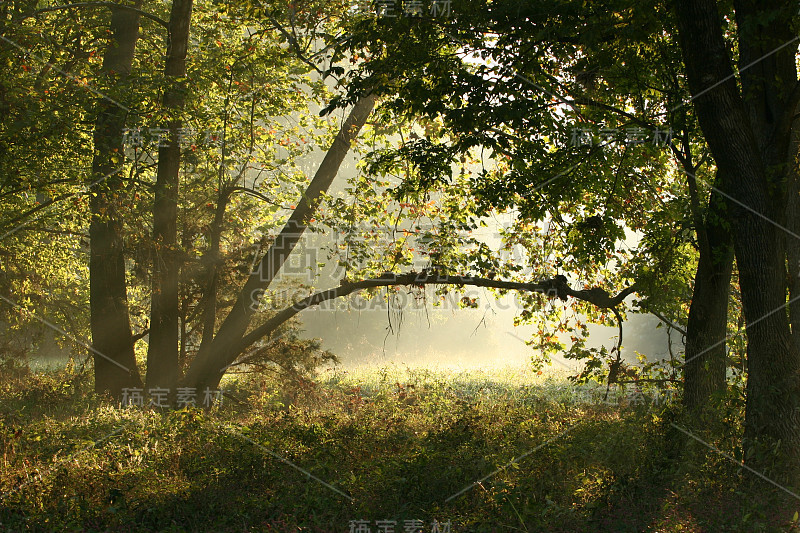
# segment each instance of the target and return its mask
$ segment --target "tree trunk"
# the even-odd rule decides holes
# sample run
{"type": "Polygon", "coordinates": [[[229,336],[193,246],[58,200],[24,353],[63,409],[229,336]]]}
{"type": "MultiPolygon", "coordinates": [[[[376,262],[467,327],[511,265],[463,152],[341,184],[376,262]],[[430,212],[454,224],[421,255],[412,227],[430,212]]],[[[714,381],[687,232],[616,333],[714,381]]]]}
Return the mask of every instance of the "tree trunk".
{"type": "MultiPolygon", "coordinates": [[[[800,185],[800,124],[795,123],[792,132],[792,139],[787,156],[789,163],[787,186],[787,197],[786,214],[787,228],[792,232],[786,236],[787,272],[788,276],[787,283],[789,294],[789,311],[792,335],[796,348],[800,352],[800,237],[800,185]]],[[[796,111],[800,113],[800,105],[796,111]]]]}
{"type": "Polygon", "coordinates": [[[179,300],[178,289],[181,261],[177,241],[177,213],[180,159],[179,131],[182,127],[182,122],[178,115],[184,106],[186,83],[180,79],[186,76],[186,58],[189,36],[192,7],[192,0],[173,0],[169,24],[168,48],[164,73],[168,84],[163,97],[164,106],[172,115],[169,125],[169,138],[165,145],[159,147],[159,153],[153,213],[153,244],[155,249],[153,267],[150,330],[146,380],[148,388],[161,387],[173,387],[179,379],[179,352],[178,334],[179,300]]]}
{"type": "MultiPolygon", "coordinates": [[[[739,93],[723,37],[716,2],[712,0],[681,0],[677,4],[680,39],[688,80],[699,122],[723,179],[722,189],[728,197],[748,341],[747,359],[748,365],[747,398],[744,443],[746,461],[762,471],[773,462],[763,451],[781,442],[779,462],[786,470],[781,479],[797,474],[800,451],[800,412],[795,408],[798,404],[798,353],[791,337],[786,309],[786,295],[784,229],[777,226],[784,218],[782,207],[785,191],[781,174],[786,171],[771,154],[788,152],[788,132],[794,105],[787,105],[786,93],[798,83],[794,71],[794,51],[789,46],[759,61],[758,66],[741,71],[744,99],[739,93]]],[[[776,7],[770,3],[736,2],[740,48],[751,61],[753,31],[758,17],[765,21],[776,7]],[[760,8],[768,12],[749,13],[760,8]]],[[[769,31],[777,39],[784,35],[783,27],[792,17],[780,17],[772,22],[769,31]]],[[[773,39],[760,35],[759,46],[773,50],[791,39],[776,44],[773,39]]]]}
{"type": "Polygon", "coordinates": [[[727,226],[725,203],[718,193],[712,192],[708,206],[708,213],[703,220],[703,226],[697,229],[698,234],[703,233],[705,244],[699,247],[699,257],[686,332],[683,403],[689,411],[699,413],[705,408],[713,395],[724,391],[726,387],[726,343],[728,308],[733,259],[732,236],[727,226]]]}
{"type": "Polygon", "coordinates": [[[223,221],[230,195],[222,190],[223,186],[221,180],[218,185],[220,189],[217,200],[217,205],[212,223],[209,232],[209,248],[204,259],[207,263],[207,271],[206,275],[207,285],[202,300],[203,304],[202,319],[203,327],[201,341],[199,349],[201,351],[208,348],[214,338],[217,312],[217,301],[219,284],[220,252],[221,237],[223,229],[223,221]]]}
{"type": "MultiPolygon", "coordinates": [[[[142,383],[136,364],[128,308],[121,216],[117,210],[126,200],[120,197],[123,187],[120,176],[124,160],[123,131],[127,109],[106,98],[98,100],[98,115],[95,124],[91,187],[90,257],[89,261],[90,281],[90,322],[95,373],[95,390],[99,393],[109,393],[115,398],[120,398],[123,388],[141,387],[142,383]]],[[[116,78],[118,84],[130,74],[139,28],[139,14],[126,10],[113,10],[111,21],[111,40],[105,52],[102,70],[109,80],[116,78]]],[[[141,4],[140,0],[133,5],[138,8],[141,4]]]]}
{"type": "Polygon", "coordinates": [[[361,98],[356,104],[340,130],[308,187],[283,229],[261,261],[257,272],[252,273],[212,342],[198,352],[184,379],[184,386],[203,390],[207,387],[216,388],[224,372],[224,368],[239,354],[232,348],[238,346],[250,323],[257,305],[256,296],[268,287],[302,236],[306,226],[320,202],[322,193],[326,192],[336,175],[343,160],[375,105],[376,96],[370,95],[361,98]]]}

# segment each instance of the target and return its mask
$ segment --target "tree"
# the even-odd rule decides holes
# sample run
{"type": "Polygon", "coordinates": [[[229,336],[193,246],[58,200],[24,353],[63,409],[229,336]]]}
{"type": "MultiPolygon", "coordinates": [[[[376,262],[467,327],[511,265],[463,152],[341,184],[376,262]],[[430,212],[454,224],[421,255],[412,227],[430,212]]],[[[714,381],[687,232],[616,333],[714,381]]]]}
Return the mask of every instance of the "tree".
{"type": "MultiPolygon", "coordinates": [[[[402,119],[418,118],[441,123],[443,133],[407,141],[401,149],[376,153],[374,171],[393,171],[410,161],[415,168],[399,193],[446,187],[451,179],[451,166],[466,157],[479,158],[485,169],[473,176],[470,193],[480,200],[477,214],[514,209],[519,210],[519,232],[531,222],[552,219],[559,230],[556,256],[537,266],[546,274],[559,267],[583,276],[586,282],[608,283],[635,276],[644,307],[663,316],[666,306],[675,307],[664,294],[666,286],[683,287],[686,258],[698,257],[694,290],[703,295],[688,313],[689,348],[686,379],[692,393],[684,397],[690,407],[702,406],[714,391],[724,390],[725,338],[728,320],[725,272],[731,268],[721,203],[701,198],[711,189],[695,175],[705,176],[705,148],[692,115],[676,103],[689,96],[679,77],[680,49],[670,36],[674,28],[667,6],[611,6],[599,11],[578,3],[560,2],[542,8],[494,2],[490,4],[454,4],[455,17],[364,18],[343,47],[347,52],[369,57],[350,84],[355,91],[373,83],[388,99],[386,110],[402,119]],[[618,248],[619,224],[644,233],[638,254],[627,257],[618,248]],[[616,275],[603,267],[611,260],[618,264],[616,275]],[[673,175],[676,167],[685,175],[685,186],[673,175]],[[489,152],[491,159],[473,154],[489,152]]],[[[672,296],[688,308],[688,298],[672,296]]]]}
{"type": "MultiPolygon", "coordinates": [[[[623,317],[625,306],[620,300],[609,306],[608,292],[640,294],[639,306],[686,327],[685,402],[697,410],[725,388],[725,345],[734,249],[748,334],[747,460],[763,461],[762,444],[796,445],[797,343],[792,328],[800,314],[795,298],[800,245],[785,235],[799,224],[795,205],[797,140],[791,127],[798,96],[792,39],[794,15],[778,4],[734,3],[736,22],[723,27],[714,1],[681,2],[674,14],[662,4],[612,2],[601,10],[580,2],[548,2],[536,6],[507,2],[453,3],[458,18],[409,16],[391,20],[362,16],[343,6],[267,6],[174,2],[164,80],[149,72],[126,78],[137,58],[133,53],[139,20],[164,21],[136,5],[113,6],[112,39],[102,70],[111,77],[106,90],[124,93],[137,83],[142,102],[131,114],[101,98],[95,119],[90,263],[94,348],[130,371],[122,373],[97,360],[98,387],[116,392],[137,382],[134,343],[146,330],[133,336],[127,298],[140,294],[153,264],[148,384],[173,386],[190,339],[201,337],[201,346],[180,384],[200,388],[217,385],[227,365],[300,308],[289,308],[256,325],[253,296],[268,288],[305,230],[378,98],[384,101],[371,128],[402,133],[400,149],[375,149],[366,172],[372,175],[394,174],[404,181],[395,192],[402,209],[417,217],[430,202],[442,201],[445,224],[424,235],[429,264],[445,267],[444,284],[478,281],[501,292],[538,280],[558,280],[556,295],[585,295],[573,308],[604,324],[623,317]],[[264,129],[254,94],[284,75],[291,80],[275,93],[323,96],[323,89],[299,78],[310,72],[343,75],[343,61],[361,62],[344,77],[349,93],[333,99],[328,109],[354,106],[310,184],[298,179],[305,192],[285,223],[281,194],[247,185],[258,146],[279,140],[264,129]],[[530,271],[500,257],[488,245],[457,235],[477,227],[487,214],[518,213],[502,245],[522,245],[530,271]],[[170,123],[171,141],[156,157],[136,151],[132,162],[122,160],[124,126],[170,123]],[[220,153],[178,147],[178,130],[187,122],[224,130],[220,153]],[[224,250],[225,236],[258,225],[262,245],[266,227],[284,227],[264,257],[248,253],[245,236],[236,235],[236,250],[224,250]],[[251,38],[274,44],[275,64],[293,57],[278,77],[248,62],[251,38]],[[148,218],[122,202],[123,193],[154,202],[153,231],[158,253],[146,253],[148,218]],[[236,292],[224,287],[247,257],[261,266],[236,292]],[[727,48],[740,53],[742,88],[736,86],[727,48]],[[639,249],[624,250],[625,229],[641,234],[639,249]],[[188,18],[199,13],[203,38],[193,41],[188,18]],[[239,208],[258,217],[258,224],[230,220],[239,208]],[[126,254],[133,260],[136,279],[126,288],[126,254]],[[238,91],[251,100],[248,113],[231,100],[238,91]],[[184,64],[190,47],[198,46],[198,56],[184,64]],[[213,75],[204,76],[192,63],[204,64],[213,75]],[[323,53],[308,52],[324,38],[323,53]],[[113,164],[132,170],[124,179],[113,164]],[[457,202],[448,184],[467,199],[457,202]],[[123,207],[133,215],[121,225],[123,207]],[[765,24],[779,18],[775,33],[765,24]],[[342,32],[330,31],[346,17],[342,32]]],[[[582,377],[617,379],[622,373],[619,347],[609,356],[586,350],[577,336],[569,355],[589,361],[582,377]]],[[[520,317],[580,334],[586,328],[555,305],[536,313],[544,299],[535,289],[520,317]]],[[[369,268],[404,269],[412,250],[404,241],[369,268]]],[[[356,273],[368,287],[389,286],[390,280],[365,271],[356,273]]],[[[546,351],[564,348],[544,326],[538,344],[546,351]]],[[[40,9],[39,13],[72,13],[76,6],[40,9]]],[[[9,187],[16,202],[24,189],[9,187]]],[[[15,98],[3,87],[0,100],[15,98]]],[[[33,205],[22,218],[43,210],[33,205]]]]}
{"type": "Polygon", "coordinates": [[[723,178],[721,189],[729,201],[748,342],[747,357],[748,372],[745,441],[746,459],[761,468],[771,464],[769,449],[777,449],[784,463],[790,465],[788,479],[796,480],[800,458],[800,424],[798,374],[800,359],[786,311],[787,291],[787,240],[797,237],[786,230],[787,221],[794,221],[799,214],[787,210],[786,193],[795,190],[795,173],[789,170],[796,159],[796,146],[792,142],[792,130],[800,94],[795,63],[797,49],[794,28],[796,14],[791,5],[777,2],[735,2],[740,86],[738,86],[724,38],[720,12],[715,1],[680,1],[676,5],[685,68],[699,122],[723,178]]]}
{"type": "MultiPolygon", "coordinates": [[[[95,366],[95,385],[98,392],[110,391],[117,398],[124,387],[142,387],[136,363],[128,309],[126,274],[122,237],[122,222],[119,210],[124,200],[120,176],[124,163],[122,138],[127,108],[108,98],[99,98],[94,137],[95,155],[92,165],[92,185],[94,190],[90,202],[92,214],[89,233],[90,249],[89,273],[90,277],[90,315],[92,334],[92,350],[95,366]]],[[[124,80],[130,72],[139,31],[139,12],[119,9],[113,11],[111,22],[111,38],[107,46],[103,63],[103,71],[112,84],[124,80]]],[[[141,7],[140,0],[133,7],[141,7]]]]}
{"type": "MultiPolygon", "coordinates": [[[[178,248],[178,194],[181,157],[180,134],[183,122],[180,117],[172,116],[169,122],[169,139],[159,150],[153,209],[153,265],[150,326],[146,382],[148,387],[168,387],[177,382],[180,374],[178,350],[179,336],[179,318],[178,299],[181,258],[178,248]]],[[[163,104],[166,111],[177,114],[182,111],[187,84],[184,79],[186,74],[186,57],[189,41],[192,0],[173,0],[168,29],[168,42],[164,74],[170,85],[165,88],[163,104]]]]}
{"type": "Polygon", "coordinates": [[[726,348],[729,297],[733,263],[732,237],[726,213],[726,201],[714,190],[710,196],[705,216],[696,222],[698,246],[698,261],[689,313],[687,317],[683,398],[684,403],[690,410],[701,411],[708,406],[712,396],[723,392],[727,389],[726,376],[727,369],[726,348]]]}
{"type": "Polygon", "coordinates": [[[242,342],[255,310],[253,303],[255,294],[267,288],[302,236],[309,221],[322,199],[322,194],[328,189],[352,143],[365,123],[375,103],[374,95],[366,95],[359,100],[344,123],[300,201],[278,237],[261,259],[259,268],[248,277],[232,308],[207,350],[199,352],[183,380],[184,385],[202,390],[206,387],[216,387],[223,374],[222,370],[232,363],[247,345],[242,346],[242,342]]]}
{"type": "MultiPolygon", "coordinates": [[[[0,11],[0,67],[3,72],[0,90],[0,203],[3,214],[1,218],[0,286],[3,302],[1,317],[6,353],[27,353],[32,346],[49,338],[47,321],[69,331],[76,338],[88,337],[89,319],[83,311],[88,305],[87,262],[73,251],[76,246],[86,250],[86,217],[91,189],[87,185],[93,154],[90,128],[75,129],[74,124],[93,111],[96,107],[93,93],[68,77],[80,80],[91,68],[86,64],[91,48],[100,44],[100,33],[108,31],[108,21],[95,17],[85,21],[83,27],[71,16],[64,17],[62,24],[43,35],[24,18],[37,8],[32,1],[4,2],[0,11]],[[72,43],[66,47],[53,48],[52,42],[72,43]],[[58,169],[48,173],[42,169],[58,169]]],[[[61,346],[79,346],[72,338],[55,335],[61,346]]],[[[91,58],[99,69],[102,62],[102,52],[91,58]]]]}
{"type": "MultiPolygon", "coordinates": [[[[198,154],[195,147],[202,142],[194,138],[191,151],[175,142],[182,125],[175,115],[186,102],[186,69],[183,63],[190,38],[188,23],[192,2],[175,2],[169,24],[155,14],[143,10],[141,2],[131,6],[97,3],[42,8],[36,11],[21,10],[21,19],[50,12],[62,18],[112,9],[113,40],[108,49],[105,71],[112,80],[104,90],[117,98],[101,99],[97,131],[96,168],[118,164],[117,172],[89,184],[100,192],[94,196],[94,216],[91,232],[94,251],[91,264],[92,294],[93,349],[97,358],[107,357],[109,365],[130,369],[130,379],[119,377],[97,360],[96,389],[119,397],[122,388],[140,386],[133,343],[148,334],[152,334],[148,386],[177,384],[178,283],[193,291],[195,267],[187,259],[185,251],[197,244],[198,220],[180,213],[198,199],[198,186],[208,186],[208,175],[225,175],[227,163],[242,164],[236,180],[220,180],[215,196],[220,200],[217,236],[233,229],[227,221],[226,209],[254,209],[253,203],[229,202],[233,194],[273,201],[257,191],[254,179],[251,188],[235,181],[249,178],[256,150],[271,158],[285,143],[261,149],[256,143],[272,139],[281,113],[307,105],[306,90],[315,95],[325,94],[320,83],[306,80],[294,51],[285,50],[270,34],[274,28],[241,34],[246,25],[236,18],[225,18],[207,2],[200,3],[206,38],[198,42],[216,43],[221,48],[231,42],[250,47],[230,62],[212,58],[217,50],[205,51],[199,57],[211,63],[212,70],[227,68],[230,81],[226,94],[213,76],[198,75],[199,70],[189,71],[210,91],[188,100],[196,122],[202,125],[201,135],[207,134],[219,117],[228,128],[235,122],[227,115],[236,109],[228,100],[247,85],[234,78],[244,72],[250,74],[249,123],[247,131],[232,131],[219,142],[223,143],[221,161],[213,152],[198,154]],[[144,72],[128,77],[137,58],[133,54],[139,31],[137,16],[153,20],[169,29],[168,58],[163,80],[144,72]],[[158,264],[150,283],[153,288],[151,328],[132,335],[127,304],[129,294],[139,295],[149,275],[150,260],[158,264]],[[148,125],[161,126],[171,120],[172,144],[162,149],[156,166],[154,157],[137,143],[123,145],[123,134],[148,125]],[[148,253],[149,244],[142,230],[148,226],[136,201],[151,198],[151,189],[155,200],[154,231],[161,255],[148,253]],[[182,155],[185,168],[194,165],[185,196],[180,198],[177,187],[182,155]],[[243,59],[269,56],[274,66],[249,64],[243,59]],[[127,261],[133,261],[134,285],[126,286],[127,261]],[[182,244],[177,243],[178,216],[184,220],[182,244]],[[268,42],[254,55],[253,40],[268,42]],[[198,168],[203,163],[214,166],[210,174],[198,168]],[[264,104],[256,111],[257,93],[264,104]],[[248,147],[247,154],[238,150],[242,144],[248,147]],[[178,279],[178,269],[183,269],[184,280],[178,279]],[[127,100],[140,100],[134,107],[127,100]],[[122,208],[127,216],[123,226],[122,208]],[[147,180],[154,178],[152,190],[147,180]],[[160,104],[155,97],[163,94],[160,104]],[[154,119],[152,109],[159,110],[154,119]]],[[[285,163],[273,163],[284,176],[292,161],[311,148],[309,141],[325,137],[322,121],[310,126],[320,128],[301,137],[304,149],[289,147],[288,136],[291,129],[279,126],[287,135],[285,163]]],[[[320,173],[329,183],[358,131],[347,128],[320,173]]],[[[271,220],[286,194],[277,190],[270,193],[275,199],[266,214],[254,218],[255,225],[271,220]]],[[[183,349],[191,332],[186,323],[193,318],[185,313],[180,326],[186,333],[181,339],[183,349]]],[[[210,307],[208,334],[213,337],[216,305],[210,307]]],[[[139,65],[146,64],[146,54],[154,52],[148,38],[139,65]]],[[[205,295],[201,289],[199,298],[206,301],[218,298],[215,288],[205,295]]],[[[53,202],[30,209],[30,216],[53,202]]],[[[72,124],[72,128],[84,117],[78,113],[72,124]]],[[[252,11],[244,15],[256,26],[252,11]]],[[[191,303],[195,296],[190,295],[182,301],[191,303]]],[[[316,180],[313,187],[324,186],[323,181],[316,180]]]]}
{"type": "MultiPolygon", "coordinates": [[[[639,270],[621,268],[622,274],[633,276],[650,301],[658,296],[654,290],[674,267],[685,217],[693,219],[699,257],[687,331],[686,402],[695,410],[724,387],[724,340],[731,260],[729,241],[733,240],[748,339],[747,420],[744,441],[747,460],[764,467],[772,450],[796,463],[798,431],[797,353],[786,309],[794,308],[795,280],[786,280],[786,271],[797,272],[796,264],[787,266],[787,254],[796,259],[795,235],[785,228],[797,218],[792,198],[796,145],[792,143],[792,127],[799,95],[795,62],[797,14],[785,3],[734,2],[735,26],[723,23],[715,1],[678,2],[676,29],[664,4],[606,4],[600,12],[580,2],[555,2],[533,6],[503,3],[454,5],[459,17],[449,20],[419,18],[364,20],[345,49],[370,57],[351,85],[355,91],[383,76],[392,81],[378,85],[380,94],[394,97],[388,107],[402,117],[421,116],[442,121],[451,139],[421,139],[378,158],[384,168],[402,157],[415,163],[417,174],[405,188],[426,187],[447,181],[454,158],[479,146],[511,164],[501,174],[480,173],[476,191],[489,207],[513,206],[529,221],[568,212],[578,223],[571,224],[568,254],[582,260],[613,253],[613,224],[622,219],[630,229],[644,229],[646,243],[666,230],[641,221],[642,211],[660,224],[668,219],[673,238],[650,265],[638,258],[639,270]],[[656,129],[674,128],[676,140],[668,145],[687,177],[688,192],[676,218],[665,219],[665,197],[650,194],[650,187],[672,185],[666,164],[647,166],[645,151],[632,167],[657,171],[658,178],[643,184],[642,196],[655,200],[649,207],[615,195],[623,154],[609,180],[609,160],[590,148],[568,147],[567,128],[589,123],[605,126],[628,123],[656,129]],[[707,146],[716,164],[717,179],[697,178],[701,165],[691,162],[707,146]],[[728,49],[738,50],[741,85],[738,89],[728,49]],[[675,58],[684,63],[691,99],[674,68],[675,58]],[[714,190],[706,207],[701,204],[699,182],[714,190]],[[564,184],[564,176],[577,177],[571,185],[564,184]],[[597,164],[590,166],[582,162],[595,156],[597,164]],[[688,99],[697,115],[686,113],[688,99]]],[[[586,266],[573,260],[572,268],[586,266]]]]}

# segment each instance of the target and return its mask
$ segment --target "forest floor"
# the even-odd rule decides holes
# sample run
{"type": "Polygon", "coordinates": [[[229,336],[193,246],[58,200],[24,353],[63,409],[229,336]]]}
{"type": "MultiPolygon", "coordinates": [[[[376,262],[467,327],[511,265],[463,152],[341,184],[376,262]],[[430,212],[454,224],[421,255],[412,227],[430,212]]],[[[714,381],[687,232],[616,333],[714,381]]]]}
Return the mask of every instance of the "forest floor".
{"type": "Polygon", "coordinates": [[[224,402],[210,410],[188,409],[165,411],[133,407],[122,409],[91,393],[91,377],[63,371],[36,374],[10,367],[0,374],[0,531],[235,531],[399,533],[416,532],[642,532],[796,531],[798,499],[745,471],[735,461],[743,405],[731,398],[720,407],[718,428],[688,428],[680,424],[679,399],[664,389],[612,390],[596,383],[577,386],[558,375],[529,371],[444,372],[397,367],[359,371],[326,370],[313,380],[282,382],[250,373],[226,381],[224,402]]]}

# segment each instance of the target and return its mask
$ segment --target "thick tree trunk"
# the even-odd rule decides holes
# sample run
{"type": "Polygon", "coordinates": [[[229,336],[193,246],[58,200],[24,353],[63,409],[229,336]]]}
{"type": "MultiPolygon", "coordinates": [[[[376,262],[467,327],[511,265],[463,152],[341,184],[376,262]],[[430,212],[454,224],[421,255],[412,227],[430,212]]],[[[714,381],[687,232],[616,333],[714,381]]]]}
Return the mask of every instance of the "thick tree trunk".
{"type": "MultiPolygon", "coordinates": [[[[753,453],[753,463],[762,466],[770,465],[774,446],[781,442],[780,453],[788,459],[787,470],[780,478],[794,484],[800,475],[800,345],[793,337],[786,312],[786,270],[787,242],[798,239],[787,232],[786,206],[791,182],[794,156],[791,152],[792,130],[797,104],[796,34],[790,20],[796,15],[796,5],[775,0],[735,0],[736,20],[739,33],[739,64],[743,96],[765,169],[761,208],[757,210],[770,220],[759,219],[761,225],[767,225],[775,236],[778,256],[773,264],[771,255],[769,269],[771,294],[759,286],[758,281],[744,279],[744,266],[737,247],[737,257],[748,336],[748,383],[744,443],[746,451],[753,453]],[[751,333],[753,319],[770,323],[757,331],[762,335],[780,334],[780,338],[761,344],[751,333]],[[745,285],[755,294],[759,310],[749,315],[745,285]]],[[[750,250],[758,250],[758,245],[752,236],[749,246],[743,243],[750,250]]]]}
{"type": "MultiPolygon", "coordinates": [[[[787,283],[789,294],[789,313],[793,339],[796,347],[800,352],[800,125],[796,121],[792,130],[792,139],[787,156],[789,163],[787,186],[786,218],[787,226],[791,233],[785,236],[786,244],[787,272],[788,276],[787,283]]],[[[800,112],[800,105],[796,111],[800,112]]]]}
{"type": "Polygon", "coordinates": [[[203,390],[207,387],[216,388],[224,372],[224,368],[236,354],[231,355],[232,348],[239,344],[249,326],[257,305],[255,297],[268,287],[302,236],[307,224],[321,201],[321,195],[328,190],[351,146],[375,105],[376,96],[370,95],[359,99],[344,123],[308,187],[280,234],[261,261],[257,272],[251,274],[233,306],[212,342],[198,352],[183,381],[185,386],[203,390]]]}
{"type": "Polygon", "coordinates": [[[726,340],[729,297],[733,258],[732,236],[727,225],[724,201],[717,192],[712,192],[709,202],[708,213],[703,221],[703,227],[697,229],[698,234],[703,233],[705,244],[701,246],[686,331],[683,402],[689,411],[700,412],[705,408],[713,395],[724,391],[726,387],[726,340]]]}
{"type": "Polygon", "coordinates": [[[178,290],[181,261],[177,243],[177,213],[180,159],[179,131],[182,127],[182,120],[176,116],[183,108],[186,83],[178,80],[186,75],[186,58],[189,36],[192,7],[192,0],[174,0],[172,4],[165,72],[168,85],[164,94],[163,105],[173,116],[169,124],[169,139],[159,150],[153,217],[153,239],[155,248],[153,269],[150,329],[146,381],[148,388],[161,387],[173,387],[179,379],[179,349],[178,334],[179,302],[178,290]]]}
{"type": "MultiPolygon", "coordinates": [[[[736,257],[748,338],[748,379],[744,444],[747,462],[762,470],[771,462],[761,450],[780,441],[783,465],[796,474],[800,452],[800,413],[798,409],[798,353],[791,337],[786,309],[786,295],[784,230],[777,225],[783,218],[782,205],[785,192],[776,162],[770,154],[788,150],[788,118],[783,94],[797,84],[796,75],[787,80],[785,64],[794,62],[794,52],[790,47],[773,54],[755,68],[741,71],[748,105],[739,93],[723,38],[716,2],[712,0],[681,0],[677,4],[680,39],[689,84],[700,124],[723,179],[722,190],[729,196],[736,257]],[[758,99],[758,106],[748,103],[758,99]]],[[[750,16],[744,21],[739,17],[741,10],[755,10],[757,5],[750,2],[736,2],[741,50],[750,50],[756,16],[750,16]]],[[[769,30],[779,38],[783,33],[778,26],[789,21],[792,17],[781,17],[769,30]]],[[[773,49],[789,40],[778,43],[769,38],[766,48],[773,49]]],[[[763,7],[768,11],[776,8],[768,1],[763,7]]]]}
{"type": "MultiPolygon", "coordinates": [[[[123,131],[127,110],[107,99],[100,99],[94,134],[95,153],[92,165],[92,182],[90,236],[90,321],[95,372],[95,390],[119,398],[123,388],[143,386],[136,364],[128,308],[125,265],[123,251],[122,220],[117,208],[127,200],[120,197],[123,188],[120,176],[124,162],[123,131]]],[[[111,22],[111,39],[103,60],[103,72],[110,79],[123,80],[130,72],[139,30],[139,14],[128,10],[113,10],[111,22]]],[[[142,3],[138,1],[133,5],[138,8],[142,3]]]]}

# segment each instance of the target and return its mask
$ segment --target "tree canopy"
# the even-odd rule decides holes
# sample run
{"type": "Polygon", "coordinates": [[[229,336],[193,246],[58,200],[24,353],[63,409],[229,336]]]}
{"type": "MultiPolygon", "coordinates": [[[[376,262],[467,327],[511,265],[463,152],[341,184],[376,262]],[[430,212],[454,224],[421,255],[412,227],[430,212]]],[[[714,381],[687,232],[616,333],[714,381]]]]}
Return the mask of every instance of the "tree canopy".
{"type": "Polygon", "coordinates": [[[232,2],[205,0],[57,3],[13,0],[0,7],[0,101],[1,229],[0,284],[8,349],[52,327],[92,358],[97,391],[119,398],[127,387],[215,388],[229,368],[244,360],[270,362],[291,373],[332,358],[313,341],[301,341],[291,318],[304,308],[362,289],[389,299],[393,287],[436,285],[441,293],[471,285],[522,292],[518,322],[538,324],[536,364],[559,352],[585,363],[576,381],[684,380],[684,407],[700,421],[715,400],[735,390],[747,397],[744,460],[761,469],[800,473],[800,353],[794,327],[800,319],[800,270],[796,114],[800,90],[796,69],[798,14],[790,4],[777,2],[617,2],[472,0],[356,6],[343,2],[232,2]],[[684,361],[634,366],[621,359],[623,318],[629,312],[653,313],[685,337],[684,361]],[[276,276],[305,234],[316,231],[333,236],[327,259],[340,265],[344,277],[303,282],[282,306],[276,276]],[[621,328],[613,350],[587,348],[587,320],[621,328]],[[330,189],[346,157],[353,151],[361,161],[358,173],[341,195],[330,189]],[[499,218],[506,222],[495,244],[478,238],[473,232],[499,218]],[[320,166],[308,171],[307,158],[324,153],[320,166]],[[382,227],[393,227],[391,239],[381,239],[382,227]]]}

